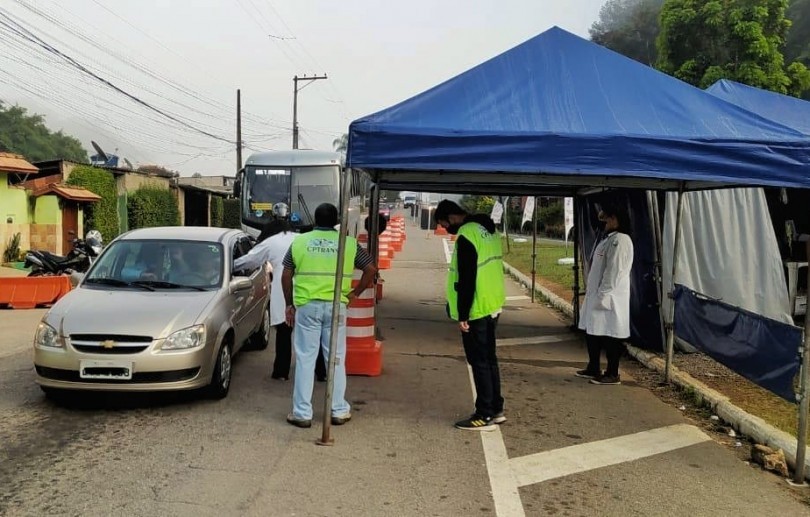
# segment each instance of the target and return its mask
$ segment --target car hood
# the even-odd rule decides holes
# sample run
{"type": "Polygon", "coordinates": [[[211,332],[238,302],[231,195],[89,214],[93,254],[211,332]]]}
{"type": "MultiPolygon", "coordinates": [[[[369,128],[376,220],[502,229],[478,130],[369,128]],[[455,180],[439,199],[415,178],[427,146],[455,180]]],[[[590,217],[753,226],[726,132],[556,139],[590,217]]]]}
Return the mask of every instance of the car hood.
{"type": "Polygon", "coordinates": [[[53,306],[46,317],[46,321],[63,335],[80,334],[108,334],[149,336],[156,339],[165,337],[175,331],[196,324],[205,309],[218,295],[218,291],[146,291],[93,289],[81,287],[73,290],[53,306]]]}

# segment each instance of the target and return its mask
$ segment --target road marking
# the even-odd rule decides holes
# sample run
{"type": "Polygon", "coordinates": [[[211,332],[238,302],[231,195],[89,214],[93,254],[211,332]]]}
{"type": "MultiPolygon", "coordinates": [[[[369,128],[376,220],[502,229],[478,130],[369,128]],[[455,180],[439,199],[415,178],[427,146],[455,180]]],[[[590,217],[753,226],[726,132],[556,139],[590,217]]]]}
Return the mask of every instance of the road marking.
{"type": "Polygon", "coordinates": [[[694,426],[686,424],[678,424],[670,426],[604,440],[577,445],[516,458],[508,461],[518,486],[524,486],[595,469],[640,459],[709,441],[710,437],[694,426]]]}
{"type": "Polygon", "coordinates": [[[530,297],[526,295],[518,295],[514,296],[508,296],[506,297],[506,301],[515,301],[530,300],[530,297]]]}
{"type": "Polygon", "coordinates": [[[577,339],[575,335],[571,334],[555,334],[557,335],[552,335],[529,337],[505,338],[497,340],[497,347],[528,345],[538,344],[555,343],[577,339]]]}
{"type": "MultiPolygon", "coordinates": [[[[495,512],[498,517],[524,517],[525,513],[518,489],[518,485],[514,472],[510,467],[510,463],[501,431],[499,427],[494,431],[480,431],[485,460],[490,483],[493,500],[495,507],[495,512]]],[[[471,367],[467,365],[469,379],[472,391],[473,403],[477,396],[471,367]]]]}

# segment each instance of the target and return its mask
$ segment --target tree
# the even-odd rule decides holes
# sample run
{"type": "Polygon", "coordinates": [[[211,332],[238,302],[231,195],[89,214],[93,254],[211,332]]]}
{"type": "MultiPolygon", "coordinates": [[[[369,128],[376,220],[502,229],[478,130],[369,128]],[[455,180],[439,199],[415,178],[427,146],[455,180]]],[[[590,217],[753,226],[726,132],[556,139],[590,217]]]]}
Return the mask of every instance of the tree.
{"type": "Polygon", "coordinates": [[[88,157],[79,140],[60,131],[53,132],[46,127],[42,116],[37,114],[29,115],[26,108],[18,106],[5,107],[0,101],[0,149],[25,156],[29,161],[34,162],[47,160],[62,159],[83,163],[88,163],[88,157]]]}
{"type": "Polygon", "coordinates": [[[782,52],[791,23],[785,16],[788,0],[666,0],[661,11],[661,31],[658,38],[658,69],[701,88],[706,88],[718,80],[726,78],[756,87],[798,96],[810,88],[810,72],[801,62],[793,62],[786,66],[782,52]]]}
{"type": "Polygon", "coordinates": [[[600,10],[598,21],[594,22],[589,31],[592,41],[597,43],[638,61],[652,66],[656,60],[656,41],[659,31],[659,16],[664,0],[608,0],[600,10]]]}
{"type": "Polygon", "coordinates": [[[333,146],[336,152],[344,154],[344,156],[347,151],[348,145],[348,134],[344,133],[339,137],[333,140],[333,146]]]}

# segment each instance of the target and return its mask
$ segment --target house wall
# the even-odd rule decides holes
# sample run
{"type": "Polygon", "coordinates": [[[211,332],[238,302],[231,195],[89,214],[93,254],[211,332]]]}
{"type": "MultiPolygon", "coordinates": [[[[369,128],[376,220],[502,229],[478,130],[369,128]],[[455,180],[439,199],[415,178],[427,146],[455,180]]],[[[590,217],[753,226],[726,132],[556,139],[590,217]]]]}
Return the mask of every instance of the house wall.
{"type": "Polygon", "coordinates": [[[24,188],[8,185],[8,175],[0,172],[0,259],[9,242],[16,233],[20,233],[20,247],[23,252],[30,248],[30,216],[28,196],[24,188]]]}
{"type": "MultiPolygon", "coordinates": [[[[58,197],[54,195],[44,195],[37,198],[34,213],[34,217],[30,229],[30,248],[45,250],[55,253],[60,253],[62,249],[62,214],[58,197]]],[[[80,222],[79,228],[82,228],[82,214],[80,210],[79,218],[80,222]]]]}

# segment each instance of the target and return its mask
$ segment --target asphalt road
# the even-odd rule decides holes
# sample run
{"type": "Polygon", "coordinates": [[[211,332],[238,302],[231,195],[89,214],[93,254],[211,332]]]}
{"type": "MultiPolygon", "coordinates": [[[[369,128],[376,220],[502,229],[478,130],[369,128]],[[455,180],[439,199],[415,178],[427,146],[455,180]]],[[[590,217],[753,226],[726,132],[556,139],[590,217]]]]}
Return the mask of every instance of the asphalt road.
{"type": "MultiPolygon", "coordinates": [[[[195,394],[111,395],[83,396],[64,406],[46,400],[34,382],[29,343],[42,310],[0,312],[0,515],[154,516],[159,515],[373,516],[536,515],[810,515],[804,492],[792,492],[781,479],[744,464],[727,445],[717,443],[673,406],[664,403],[625,372],[622,387],[596,387],[571,375],[586,356],[581,341],[553,311],[530,304],[516,284],[509,284],[510,300],[499,327],[502,375],[509,422],[486,436],[453,429],[452,422],[472,410],[471,385],[455,328],[444,317],[442,288],[446,265],[442,240],[411,228],[405,251],[398,257],[393,270],[384,272],[385,292],[378,321],[384,342],[384,373],[379,378],[350,377],[348,395],[355,417],[347,425],[333,429],[334,447],[316,446],[320,425],[304,431],[283,421],[290,407],[291,384],[269,379],[273,351],[247,352],[236,359],[232,390],[225,401],[204,400],[195,394]]],[[[316,419],[321,416],[323,384],[316,386],[316,419]]]]}

